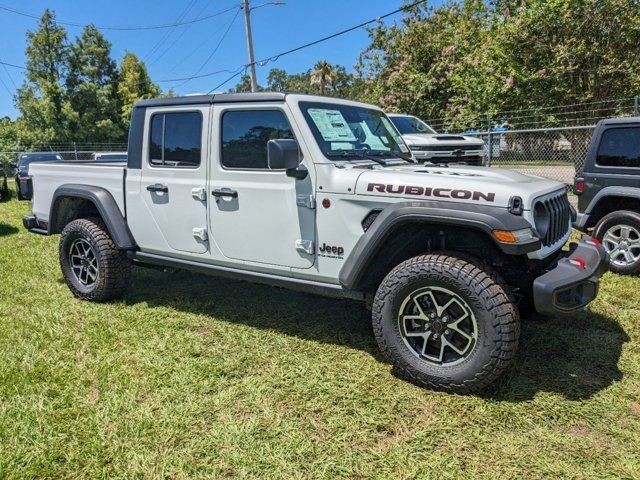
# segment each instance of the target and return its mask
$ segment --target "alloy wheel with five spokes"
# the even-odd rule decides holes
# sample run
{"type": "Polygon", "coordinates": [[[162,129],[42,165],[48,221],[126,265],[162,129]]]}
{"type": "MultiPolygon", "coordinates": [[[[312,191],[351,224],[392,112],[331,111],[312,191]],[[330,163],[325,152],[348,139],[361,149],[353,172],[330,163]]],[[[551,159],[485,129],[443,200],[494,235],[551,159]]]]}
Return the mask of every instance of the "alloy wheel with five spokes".
{"type": "Polygon", "coordinates": [[[434,286],[430,286],[415,290],[406,297],[400,306],[398,318],[398,327],[404,342],[411,352],[419,358],[437,365],[455,365],[465,360],[472,352],[477,340],[478,328],[474,313],[466,302],[457,294],[446,288],[434,286]]]}
{"type": "Polygon", "coordinates": [[[610,258],[610,262],[615,265],[622,267],[626,267],[635,264],[640,261],[640,231],[631,225],[619,224],[610,227],[604,234],[602,239],[602,243],[610,258]]]}
{"type": "Polygon", "coordinates": [[[73,273],[78,282],[85,286],[89,286],[96,282],[99,274],[99,269],[98,260],[94,250],[90,243],[85,238],[77,238],[72,243],[69,249],[69,262],[73,273]]]}

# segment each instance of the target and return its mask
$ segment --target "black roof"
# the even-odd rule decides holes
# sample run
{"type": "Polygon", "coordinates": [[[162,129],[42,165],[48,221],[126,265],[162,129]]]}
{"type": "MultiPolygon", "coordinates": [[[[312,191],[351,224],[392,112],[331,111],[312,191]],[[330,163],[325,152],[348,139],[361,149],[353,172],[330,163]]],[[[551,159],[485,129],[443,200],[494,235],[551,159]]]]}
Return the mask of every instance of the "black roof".
{"type": "Polygon", "coordinates": [[[144,100],[136,103],[134,107],[150,107],[163,106],[186,105],[204,105],[218,103],[234,103],[253,102],[276,101],[284,101],[286,94],[275,92],[257,92],[255,93],[229,93],[205,95],[200,95],[160,98],[144,100]]]}
{"type": "Polygon", "coordinates": [[[614,118],[610,118],[601,120],[602,123],[608,125],[622,124],[635,123],[640,123],[640,117],[616,117],[614,118]]]}

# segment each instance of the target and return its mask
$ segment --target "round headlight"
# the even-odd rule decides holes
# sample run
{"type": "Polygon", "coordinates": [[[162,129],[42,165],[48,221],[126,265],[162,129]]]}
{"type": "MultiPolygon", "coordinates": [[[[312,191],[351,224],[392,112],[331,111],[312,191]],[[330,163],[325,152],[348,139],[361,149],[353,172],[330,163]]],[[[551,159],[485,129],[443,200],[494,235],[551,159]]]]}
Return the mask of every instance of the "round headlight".
{"type": "Polygon", "coordinates": [[[541,238],[545,237],[549,229],[550,223],[550,214],[546,206],[541,202],[537,202],[534,207],[534,222],[536,230],[538,234],[541,238]]]}

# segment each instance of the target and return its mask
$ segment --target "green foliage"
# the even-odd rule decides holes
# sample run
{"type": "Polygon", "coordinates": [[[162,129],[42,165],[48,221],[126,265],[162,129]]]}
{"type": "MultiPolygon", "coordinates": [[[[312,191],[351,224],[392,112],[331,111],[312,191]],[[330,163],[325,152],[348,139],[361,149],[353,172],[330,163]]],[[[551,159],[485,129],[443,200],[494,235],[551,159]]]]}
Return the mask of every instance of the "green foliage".
{"type": "Polygon", "coordinates": [[[144,99],[159,97],[162,93],[158,85],[152,82],[148,74],[145,64],[133,53],[126,53],[121,61],[117,89],[119,101],[119,109],[120,121],[122,125],[128,126],[130,119],[134,103],[139,100],[144,99]]]}
{"type": "MultiPolygon", "coordinates": [[[[325,61],[319,61],[313,68],[298,74],[290,74],[282,69],[274,68],[269,71],[266,88],[259,86],[259,90],[266,90],[270,91],[324,95],[357,100],[362,97],[364,90],[364,82],[359,76],[346,71],[345,67],[338,65],[333,65],[325,61]]],[[[243,75],[239,83],[229,91],[236,92],[247,92],[251,91],[249,75],[243,75]]]]}
{"type": "Polygon", "coordinates": [[[126,53],[119,68],[111,56],[111,44],[94,25],[87,25],[71,45],[67,43],[67,34],[64,28],[56,23],[54,13],[46,9],[36,30],[27,34],[27,67],[25,83],[18,90],[15,101],[21,117],[10,126],[4,125],[0,126],[4,130],[10,128],[12,135],[8,137],[17,142],[15,147],[41,146],[46,143],[95,142],[113,142],[126,141],[132,106],[138,100],[162,95],[160,88],[151,81],[144,64],[134,54],[126,53]]]}
{"type": "Polygon", "coordinates": [[[89,25],[83,29],[82,34],[70,48],[70,54],[68,58],[68,73],[66,79],[66,93],[71,109],[69,113],[69,122],[71,131],[76,132],[74,140],[84,143],[116,141],[122,139],[124,134],[118,110],[119,102],[117,95],[117,74],[116,63],[111,57],[111,45],[95,26],[89,25]]]}
{"type": "Polygon", "coordinates": [[[399,25],[379,26],[371,31],[371,46],[360,56],[359,71],[367,78],[366,99],[387,109],[408,112],[426,118],[444,118],[447,127],[479,126],[485,120],[477,114],[533,108],[543,111],[545,107],[632,96],[638,93],[640,66],[635,60],[640,50],[640,4],[626,0],[531,0],[484,2],[480,0],[465,0],[434,9],[414,9],[399,25]]]}
{"type": "Polygon", "coordinates": [[[34,32],[27,32],[26,67],[26,83],[17,91],[16,104],[28,126],[38,132],[40,139],[44,141],[61,140],[69,140],[67,116],[70,108],[66,98],[64,86],[64,77],[67,68],[68,48],[66,44],[67,37],[66,31],[55,23],[55,14],[47,8],[39,21],[38,29],[34,32]]]}

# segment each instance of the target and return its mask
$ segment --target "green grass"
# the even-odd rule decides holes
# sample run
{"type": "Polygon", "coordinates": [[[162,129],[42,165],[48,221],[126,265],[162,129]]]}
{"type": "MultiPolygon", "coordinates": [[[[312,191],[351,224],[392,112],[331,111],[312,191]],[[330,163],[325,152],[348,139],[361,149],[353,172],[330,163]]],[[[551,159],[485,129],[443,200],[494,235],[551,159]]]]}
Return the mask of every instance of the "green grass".
{"type": "Polygon", "coordinates": [[[30,203],[11,201],[0,204],[0,478],[438,478],[640,478],[640,279],[606,274],[598,300],[586,311],[569,317],[524,322],[520,349],[514,366],[496,386],[480,396],[459,396],[423,390],[394,377],[390,366],[379,359],[370,329],[368,313],[358,304],[191,274],[136,270],[133,288],[123,301],[96,305],[74,299],[62,280],[57,261],[57,238],[27,234],[19,224],[30,203]]]}

